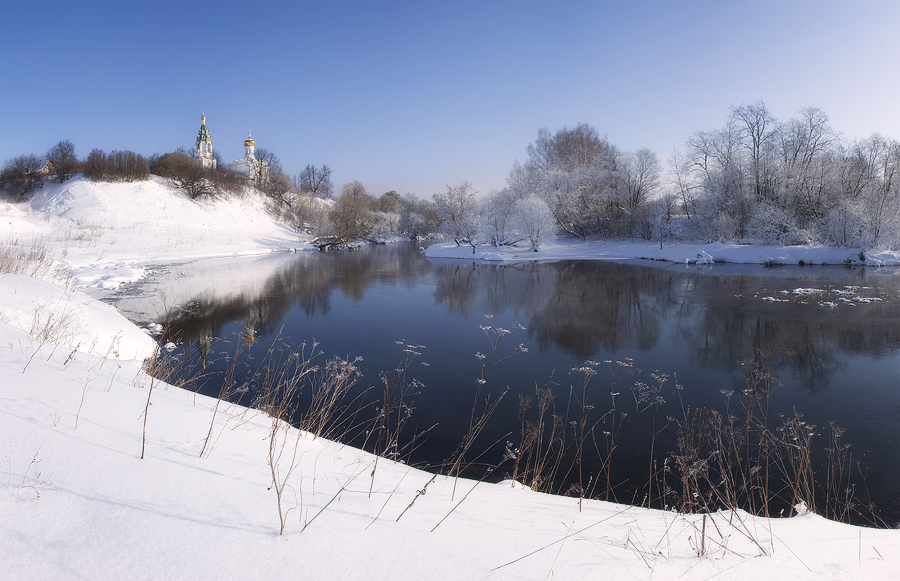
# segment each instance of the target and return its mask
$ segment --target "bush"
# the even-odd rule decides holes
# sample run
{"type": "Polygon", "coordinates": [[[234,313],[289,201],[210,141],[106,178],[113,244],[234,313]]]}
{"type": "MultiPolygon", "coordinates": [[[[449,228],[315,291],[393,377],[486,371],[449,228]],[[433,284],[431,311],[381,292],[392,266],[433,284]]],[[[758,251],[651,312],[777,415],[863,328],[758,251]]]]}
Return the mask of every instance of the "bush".
{"type": "Polygon", "coordinates": [[[22,155],[7,161],[0,176],[0,184],[5,192],[19,199],[26,199],[43,185],[43,177],[40,173],[40,160],[34,155],[22,155]]]}
{"type": "Polygon", "coordinates": [[[202,196],[211,195],[215,192],[212,181],[213,171],[202,166],[198,160],[183,152],[178,151],[173,153],[167,153],[154,160],[153,173],[168,180],[191,199],[196,199],[202,196]]]}

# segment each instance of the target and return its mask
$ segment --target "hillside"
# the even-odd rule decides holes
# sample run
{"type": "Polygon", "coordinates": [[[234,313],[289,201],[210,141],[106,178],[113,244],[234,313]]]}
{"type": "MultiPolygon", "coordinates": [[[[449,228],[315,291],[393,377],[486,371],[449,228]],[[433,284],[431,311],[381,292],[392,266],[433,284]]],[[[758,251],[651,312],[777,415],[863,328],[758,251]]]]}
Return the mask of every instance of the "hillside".
{"type": "Polygon", "coordinates": [[[69,272],[79,287],[92,290],[113,289],[123,283],[138,280],[154,265],[187,261],[211,257],[247,255],[310,249],[304,237],[274,219],[266,212],[263,198],[256,196],[190,200],[155,175],[148,181],[127,183],[95,183],[79,175],[62,184],[48,183],[29,204],[0,204],[0,224],[9,225],[0,234],[0,244],[18,240],[19,244],[38,245],[56,249],[65,248],[69,272]]]}

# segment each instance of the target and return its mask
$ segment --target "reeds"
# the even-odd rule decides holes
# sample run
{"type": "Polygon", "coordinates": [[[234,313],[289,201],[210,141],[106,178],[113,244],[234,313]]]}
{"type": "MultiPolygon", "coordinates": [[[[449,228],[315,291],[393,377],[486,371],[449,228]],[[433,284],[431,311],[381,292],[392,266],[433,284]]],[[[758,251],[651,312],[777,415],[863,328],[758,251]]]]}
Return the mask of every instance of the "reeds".
{"type": "MultiPolygon", "coordinates": [[[[487,324],[481,328],[489,340],[490,352],[476,354],[481,372],[475,381],[470,417],[456,450],[443,462],[440,472],[456,479],[470,462],[495,454],[496,461],[487,463],[486,476],[504,466],[505,476],[537,491],[609,500],[688,513],[706,513],[724,509],[740,509],[761,516],[791,515],[801,502],[809,511],[846,522],[863,514],[870,524],[880,524],[873,506],[857,499],[863,468],[854,465],[843,430],[832,421],[824,430],[808,423],[801,412],[774,415],[772,401],[790,354],[757,353],[754,360],[742,365],[743,385],[734,391],[722,391],[722,406],[716,410],[687,405],[682,397],[685,388],[667,374],[655,370],[645,381],[631,359],[586,363],[571,371],[571,385],[563,386],[552,379],[517,397],[519,433],[501,449],[476,443],[511,387],[503,384],[490,389],[491,369],[509,356],[526,351],[522,345],[504,350],[504,338],[513,331],[487,324]],[[644,475],[634,476],[634,451],[620,449],[623,428],[633,440],[645,429],[644,475]],[[567,390],[568,401],[561,407],[555,391],[567,390]],[[821,449],[815,446],[825,436],[821,449]]],[[[413,412],[412,398],[425,387],[413,375],[424,347],[399,341],[401,363],[380,375],[381,389],[375,400],[358,367],[359,358],[337,357],[326,360],[316,344],[307,353],[305,344],[297,350],[271,348],[261,364],[236,391],[237,359],[250,346],[245,333],[225,374],[221,394],[226,398],[250,386],[259,393],[252,404],[273,417],[268,458],[283,532],[283,494],[296,462],[296,445],[285,440],[289,424],[316,436],[354,443],[382,458],[412,463],[414,450],[425,441],[421,434],[404,428],[413,412]]],[[[377,460],[371,469],[373,482],[377,460]]]]}

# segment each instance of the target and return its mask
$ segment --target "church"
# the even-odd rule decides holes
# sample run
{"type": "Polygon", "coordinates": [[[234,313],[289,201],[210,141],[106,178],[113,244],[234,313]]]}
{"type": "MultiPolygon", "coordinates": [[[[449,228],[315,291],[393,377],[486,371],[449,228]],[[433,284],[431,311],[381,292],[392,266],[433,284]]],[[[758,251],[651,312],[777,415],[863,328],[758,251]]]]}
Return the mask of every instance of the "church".
{"type": "Polygon", "coordinates": [[[217,163],[212,151],[212,143],[210,135],[206,125],[205,110],[201,116],[201,126],[196,141],[195,156],[199,161],[203,168],[216,168],[217,163]]]}
{"type": "Polygon", "coordinates": [[[243,142],[245,154],[242,159],[234,160],[231,165],[232,170],[243,174],[249,178],[264,182],[268,174],[268,161],[256,159],[255,152],[256,141],[252,139],[252,133],[248,130],[248,138],[243,142]]]}
{"type": "MultiPolygon", "coordinates": [[[[230,166],[231,170],[242,174],[248,178],[261,182],[265,181],[268,174],[268,161],[256,159],[255,148],[256,143],[251,134],[248,130],[248,138],[243,142],[245,156],[241,159],[234,160],[230,166]]],[[[204,168],[216,168],[217,163],[213,154],[211,137],[206,125],[205,110],[201,117],[201,125],[196,141],[195,156],[204,168]]]]}

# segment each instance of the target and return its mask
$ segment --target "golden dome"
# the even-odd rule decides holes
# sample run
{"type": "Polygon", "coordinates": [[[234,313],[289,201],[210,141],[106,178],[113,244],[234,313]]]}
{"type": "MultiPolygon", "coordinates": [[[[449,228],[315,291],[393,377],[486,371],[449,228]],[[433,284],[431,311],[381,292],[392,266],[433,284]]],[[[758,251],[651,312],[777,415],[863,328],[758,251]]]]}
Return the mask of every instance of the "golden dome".
{"type": "Polygon", "coordinates": [[[252,139],[251,133],[248,129],[248,137],[244,142],[244,146],[255,146],[256,141],[252,139]]]}

